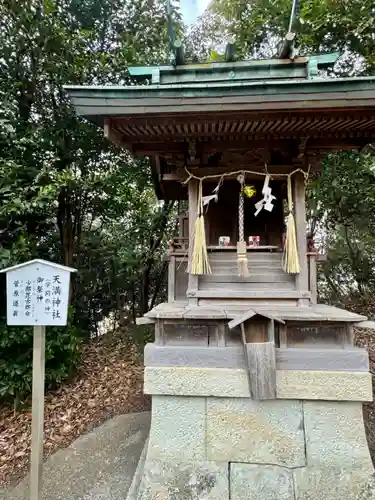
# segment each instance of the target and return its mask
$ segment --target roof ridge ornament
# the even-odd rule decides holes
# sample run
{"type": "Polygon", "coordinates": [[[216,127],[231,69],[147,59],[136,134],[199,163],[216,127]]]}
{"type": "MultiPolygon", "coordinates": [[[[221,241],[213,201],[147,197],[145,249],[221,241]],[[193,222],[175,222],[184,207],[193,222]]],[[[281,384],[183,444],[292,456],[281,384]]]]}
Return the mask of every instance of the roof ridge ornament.
{"type": "Polygon", "coordinates": [[[296,34],[293,30],[298,11],[299,11],[299,0],[293,0],[290,18],[288,30],[287,34],[286,34],[279,51],[279,59],[295,59],[295,42],[296,34]]]}

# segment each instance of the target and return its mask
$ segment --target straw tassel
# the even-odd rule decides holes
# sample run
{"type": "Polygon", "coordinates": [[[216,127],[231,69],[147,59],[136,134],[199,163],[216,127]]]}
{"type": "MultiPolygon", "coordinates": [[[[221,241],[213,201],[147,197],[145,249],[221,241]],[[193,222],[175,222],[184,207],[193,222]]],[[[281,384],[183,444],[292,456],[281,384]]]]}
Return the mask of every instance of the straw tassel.
{"type": "Polygon", "coordinates": [[[287,182],[287,187],[288,205],[289,213],[287,217],[287,222],[285,243],[283,259],[283,268],[285,272],[292,274],[298,274],[300,271],[300,265],[298,253],[295,221],[293,211],[292,186],[291,181],[291,177],[289,174],[287,182]]]}
{"type": "Polygon", "coordinates": [[[193,253],[191,267],[191,274],[196,275],[211,274],[211,268],[208,259],[205,228],[203,205],[203,183],[201,179],[199,183],[198,198],[197,217],[194,228],[194,240],[193,253]]]}
{"type": "Polygon", "coordinates": [[[239,240],[237,243],[237,261],[238,275],[241,277],[248,277],[249,275],[247,253],[247,249],[245,240],[244,235],[244,195],[243,190],[245,179],[245,175],[239,175],[238,179],[241,185],[239,200],[239,240]]]}

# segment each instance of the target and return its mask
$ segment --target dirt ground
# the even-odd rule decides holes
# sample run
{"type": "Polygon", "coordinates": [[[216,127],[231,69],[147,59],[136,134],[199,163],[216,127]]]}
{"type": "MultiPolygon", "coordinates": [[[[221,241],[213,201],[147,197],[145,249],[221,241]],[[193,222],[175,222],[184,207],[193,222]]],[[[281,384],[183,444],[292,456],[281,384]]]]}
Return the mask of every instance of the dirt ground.
{"type": "MultiPolygon", "coordinates": [[[[58,390],[47,394],[45,402],[45,436],[44,449],[46,458],[59,449],[69,446],[79,436],[88,432],[113,416],[127,413],[147,410],[150,406],[149,399],[142,394],[143,368],[139,360],[139,350],[128,340],[128,336],[121,333],[104,335],[99,341],[94,341],[84,347],[82,361],[74,381],[63,386],[58,390]]],[[[0,487],[15,483],[27,473],[29,464],[31,425],[31,412],[14,413],[12,409],[0,407],[0,487]]]]}
{"type": "MultiPolygon", "coordinates": [[[[74,381],[47,395],[45,405],[45,454],[46,458],[57,450],[68,446],[78,437],[96,427],[115,415],[146,410],[150,408],[150,400],[142,394],[143,368],[139,360],[139,349],[129,341],[126,335],[120,333],[103,336],[99,341],[95,341],[84,347],[81,365],[74,381]]],[[[26,474],[29,464],[31,421],[31,412],[15,413],[8,408],[0,408],[0,487],[15,483],[26,474]]],[[[375,332],[368,330],[356,330],[356,345],[369,349],[371,370],[375,386],[375,332]]],[[[373,460],[375,464],[375,405],[372,403],[364,405],[364,415],[368,441],[373,460]]]]}
{"type": "MultiPolygon", "coordinates": [[[[372,374],[373,386],[373,395],[375,400],[375,331],[366,329],[356,329],[356,345],[359,347],[365,347],[369,351],[370,365],[370,370],[372,374]]],[[[364,418],[366,429],[367,438],[373,463],[375,464],[375,402],[371,403],[364,404],[364,418]]]]}

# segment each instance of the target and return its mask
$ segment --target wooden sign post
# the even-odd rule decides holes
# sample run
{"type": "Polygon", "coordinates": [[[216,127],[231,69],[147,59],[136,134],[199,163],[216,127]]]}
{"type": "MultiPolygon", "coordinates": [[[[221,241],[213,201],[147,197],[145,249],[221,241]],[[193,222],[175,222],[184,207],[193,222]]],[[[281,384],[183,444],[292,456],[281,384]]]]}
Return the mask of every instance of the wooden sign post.
{"type": "Polygon", "coordinates": [[[7,285],[7,324],[14,326],[33,326],[33,363],[32,386],[32,426],[31,449],[30,488],[30,500],[41,500],[43,456],[44,422],[45,351],[45,338],[46,326],[65,326],[67,322],[69,299],[70,275],[75,269],[38,259],[2,270],[1,273],[6,273],[7,285]]]}

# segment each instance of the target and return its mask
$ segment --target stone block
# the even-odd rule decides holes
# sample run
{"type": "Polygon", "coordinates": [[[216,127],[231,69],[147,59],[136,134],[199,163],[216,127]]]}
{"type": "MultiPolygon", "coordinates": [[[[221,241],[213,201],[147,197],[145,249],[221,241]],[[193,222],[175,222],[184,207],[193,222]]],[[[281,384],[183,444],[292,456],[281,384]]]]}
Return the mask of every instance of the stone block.
{"type": "Polygon", "coordinates": [[[305,401],[303,405],[306,442],[307,464],[311,466],[332,467],[357,467],[372,468],[372,464],[365,433],[361,403],[345,402],[319,402],[305,401]]]}
{"type": "Polygon", "coordinates": [[[183,397],[154,396],[152,400],[152,417],[147,457],[151,459],[205,460],[205,398],[183,397]]]}
{"type": "Polygon", "coordinates": [[[277,399],[284,399],[326,400],[341,401],[372,401],[372,379],[370,373],[363,372],[329,371],[306,371],[298,370],[294,371],[282,370],[277,370],[276,380],[277,386],[277,399]]]}
{"type": "Polygon", "coordinates": [[[174,367],[146,367],[144,378],[144,390],[146,394],[158,394],[182,396],[203,396],[226,397],[250,397],[249,384],[246,370],[242,369],[206,368],[174,367]]]}
{"type": "Polygon", "coordinates": [[[321,468],[317,467],[308,467],[294,470],[295,500],[315,500],[319,499],[326,500],[375,500],[375,481],[372,471],[364,468],[335,468],[325,467],[321,468]]]}
{"type": "Polygon", "coordinates": [[[143,500],[226,500],[229,498],[228,476],[228,464],[218,464],[207,462],[194,462],[194,463],[151,460],[147,460],[145,465],[144,472],[137,499],[143,500]]]}
{"type": "Polygon", "coordinates": [[[306,465],[302,405],[299,401],[253,401],[248,399],[222,398],[224,399],[207,398],[207,459],[213,461],[244,462],[291,467],[297,467],[306,465]]]}
{"type": "Polygon", "coordinates": [[[276,466],[257,465],[238,463],[230,464],[230,500],[295,500],[294,493],[293,474],[291,470],[276,466]]]}
{"type": "MultiPolygon", "coordinates": [[[[250,398],[248,375],[247,370],[230,368],[211,368],[180,366],[146,366],[144,389],[146,394],[174,395],[187,396],[204,396],[250,398]]],[[[367,401],[372,401],[372,385],[371,374],[364,372],[328,371],[276,370],[276,399],[299,400],[367,401]]]]}

